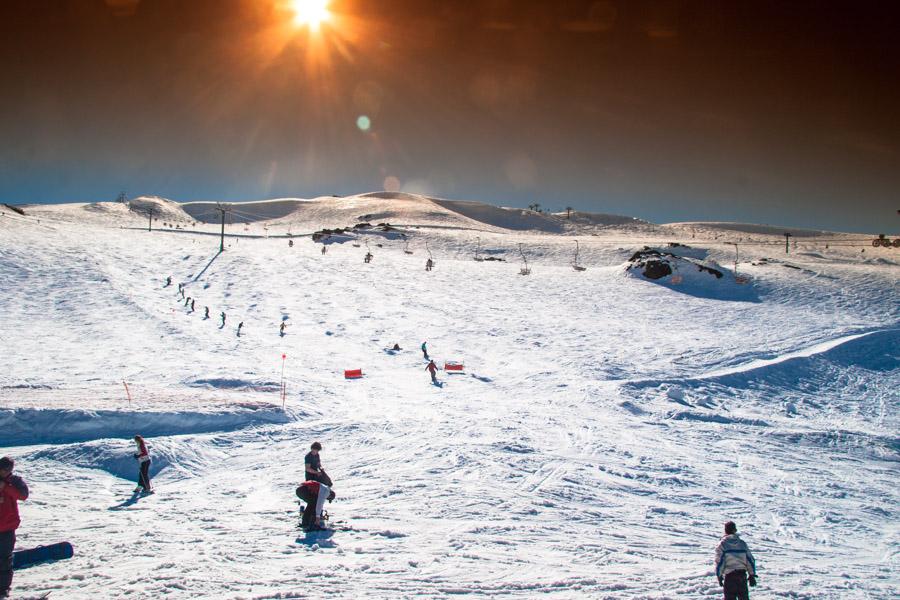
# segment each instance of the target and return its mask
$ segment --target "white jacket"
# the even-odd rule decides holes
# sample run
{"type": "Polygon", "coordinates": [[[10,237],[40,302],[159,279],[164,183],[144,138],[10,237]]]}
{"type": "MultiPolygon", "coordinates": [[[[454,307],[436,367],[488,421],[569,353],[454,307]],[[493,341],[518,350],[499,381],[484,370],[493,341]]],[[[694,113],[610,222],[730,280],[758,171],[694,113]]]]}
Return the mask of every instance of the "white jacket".
{"type": "Polygon", "coordinates": [[[319,482],[319,487],[317,500],[316,505],[316,517],[321,517],[325,501],[330,494],[332,490],[326,485],[319,482]]]}
{"type": "Polygon", "coordinates": [[[715,565],[717,578],[722,579],[730,572],[738,570],[746,570],[748,575],[756,575],[755,566],[755,561],[746,543],[735,533],[723,537],[716,548],[716,554],[715,565]]]}

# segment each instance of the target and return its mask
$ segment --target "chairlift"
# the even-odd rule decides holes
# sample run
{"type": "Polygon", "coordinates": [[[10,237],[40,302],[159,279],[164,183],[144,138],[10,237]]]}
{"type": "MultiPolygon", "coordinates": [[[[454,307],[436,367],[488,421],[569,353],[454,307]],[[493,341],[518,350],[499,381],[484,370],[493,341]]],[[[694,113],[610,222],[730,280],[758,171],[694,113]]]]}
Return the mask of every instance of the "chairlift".
{"type": "Polygon", "coordinates": [[[572,263],[573,269],[580,272],[586,270],[586,267],[581,266],[578,264],[579,248],[579,244],[578,240],[575,240],[576,246],[575,255],[574,259],[572,263]]]}
{"type": "Polygon", "coordinates": [[[406,240],[405,246],[404,249],[404,253],[407,254],[412,255],[413,253],[413,251],[409,250],[409,240],[406,240]]]}
{"type": "Polygon", "coordinates": [[[531,275],[531,270],[528,266],[527,259],[522,249],[522,243],[518,244],[520,254],[522,258],[524,265],[519,272],[520,275],[531,275]]]}
{"type": "Polygon", "coordinates": [[[474,260],[480,262],[484,260],[480,255],[480,248],[481,244],[480,241],[480,237],[476,237],[476,246],[474,260]]]}

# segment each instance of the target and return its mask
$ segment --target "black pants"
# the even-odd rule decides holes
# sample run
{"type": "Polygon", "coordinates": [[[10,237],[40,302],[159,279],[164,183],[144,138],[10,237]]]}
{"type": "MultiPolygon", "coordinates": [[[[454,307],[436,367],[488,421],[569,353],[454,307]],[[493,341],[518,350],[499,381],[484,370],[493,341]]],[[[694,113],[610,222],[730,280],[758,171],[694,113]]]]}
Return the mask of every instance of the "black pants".
{"type": "Polygon", "coordinates": [[[749,600],[749,594],[747,582],[747,573],[743,570],[729,572],[725,577],[724,584],[724,600],[749,600]]]}
{"type": "Polygon", "coordinates": [[[13,559],[12,555],[16,539],[15,530],[0,532],[0,593],[6,593],[10,588],[13,576],[13,559]]]}
{"type": "Polygon", "coordinates": [[[315,511],[317,500],[305,487],[298,487],[296,492],[299,498],[307,503],[301,519],[301,526],[305,528],[313,525],[315,521],[315,511]]]}
{"type": "Polygon", "coordinates": [[[149,460],[140,464],[140,470],[138,482],[138,485],[144,488],[145,491],[149,491],[151,488],[150,486],[149,469],[151,461],[149,460]]]}

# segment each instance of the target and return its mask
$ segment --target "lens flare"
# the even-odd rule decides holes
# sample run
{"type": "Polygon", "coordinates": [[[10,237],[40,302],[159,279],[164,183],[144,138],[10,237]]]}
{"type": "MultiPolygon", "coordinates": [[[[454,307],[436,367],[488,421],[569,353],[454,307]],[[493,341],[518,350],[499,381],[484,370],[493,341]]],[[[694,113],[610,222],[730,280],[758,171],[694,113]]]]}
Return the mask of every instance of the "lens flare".
{"type": "Polygon", "coordinates": [[[294,26],[307,26],[312,30],[317,30],[322,22],[329,21],[331,14],[328,7],[330,0],[290,0],[289,5],[294,14],[293,19],[294,26]]]}

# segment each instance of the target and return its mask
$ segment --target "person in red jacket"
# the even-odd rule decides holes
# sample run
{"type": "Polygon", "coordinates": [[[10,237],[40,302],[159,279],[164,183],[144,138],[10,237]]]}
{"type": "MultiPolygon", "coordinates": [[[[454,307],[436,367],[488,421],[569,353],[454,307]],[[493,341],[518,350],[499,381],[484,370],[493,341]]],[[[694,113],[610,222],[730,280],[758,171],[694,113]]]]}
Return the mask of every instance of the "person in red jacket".
{"type": "Polygon", "coordinates": [[[322,518],[322,514],[324,503],[326,499],[330,502],[335,498],[335,494],[329,486],[314,480],[306,480],[297,487],[296,492],[297,496],[307,503],[301,521],[301,527],[305,529],[319,529],[323,527],[322,518]]]}
{"type": "Polygon", "coordinates": [[[13,552],[16,540],[15,531],[20,523],[18,508],[18,501],[28,499],[29,491],[25,481],[13,474],[14,462],[10,457],[1,457],[0,462],[0,597],[8,597],[13,575],[13,552]]]}
{"type": "Polygon", "coordinates": [[[150,494],[154,493],[150,485],[149,470],[151,462],[145,441],[140,435],[135,435],[134,440],[137,446],[137,452],[133,454],[134,458],[138,460],[140,466],[138,484],[134,491],[136,493],[140,492],[150,494]]]}
{"type": "Polygon", "coordinates": [[[430,374],[431,375],[432,383],[437,384],[436,373],[437,367],[433,360],[430,360],[426,367],[430,374]]]}

